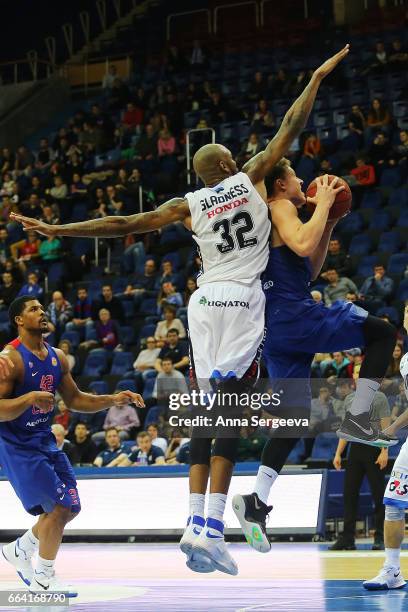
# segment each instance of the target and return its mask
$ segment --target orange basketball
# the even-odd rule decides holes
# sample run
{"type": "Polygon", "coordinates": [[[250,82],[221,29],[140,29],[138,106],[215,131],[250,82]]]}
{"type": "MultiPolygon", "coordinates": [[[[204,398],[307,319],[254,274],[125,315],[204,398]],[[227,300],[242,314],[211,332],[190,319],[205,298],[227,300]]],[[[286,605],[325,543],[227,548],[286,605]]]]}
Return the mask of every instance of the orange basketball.
{"type": "MultiPolygon", "coordinates": [[[[334,202],[330,209],[328,219],[337,219],[342,217],[351,209],[352,195],[349,185],[344,179],[329,174],[329,185],[333,179],[337,178],[338,180],[336,187],[342,185],[346,188],[337,194],[334,202]]],[[[315,196],[317,187],[316,184],[316,180],[313,180],[308,187],[306,193],[307,199],[315,196]]],[[[309,212],[313,214],[316,205],[308,200],[306,205],[309,212]]]]}

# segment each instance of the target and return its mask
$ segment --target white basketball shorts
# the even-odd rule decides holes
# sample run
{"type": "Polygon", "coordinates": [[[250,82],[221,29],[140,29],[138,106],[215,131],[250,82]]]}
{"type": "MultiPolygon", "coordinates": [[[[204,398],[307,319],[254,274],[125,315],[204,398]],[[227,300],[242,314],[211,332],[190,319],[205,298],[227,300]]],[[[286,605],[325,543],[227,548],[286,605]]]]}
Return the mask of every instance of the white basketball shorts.
{"type": "Polygon", "coordinates": [[[243,377],[256,359],[263,341],[265,324],[265,299],[260,282],[249,286],[237,283],[214,282],[203,285],[194,292],[189,301],[188,310],[189,333],[192,351],[192,363],[199,386],[202,386],[200,382],[219,376],[235,376],[239,379],[243,377]]]}
{"type": "Polygon", "coordinates": [[[384,495],[384,504],[408,508],[408,439],[402,446],[394,464],[384,495]]]}

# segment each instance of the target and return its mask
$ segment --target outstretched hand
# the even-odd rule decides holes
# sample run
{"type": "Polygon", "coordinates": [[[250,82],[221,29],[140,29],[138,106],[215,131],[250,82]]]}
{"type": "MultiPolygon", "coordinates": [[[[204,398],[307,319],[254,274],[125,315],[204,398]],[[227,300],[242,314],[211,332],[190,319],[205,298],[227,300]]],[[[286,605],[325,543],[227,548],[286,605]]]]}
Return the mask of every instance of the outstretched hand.
{"type": "Polygon", "coordinates": [[[119,406],[130,404],[132,403],[141,408],[145,407],[144,401],[141,395],[128,390],[125,390],[113,395],[113,399],[114,405],[119,406]]]}
{"type": "Polygon", "coordinates": [[[344,185],[336,186],[338,182],[338,177],[335,177],[329,184],[329,175],[325,174],[316,178],[316,193],[314,197],[307,197],[308,202],[312,203],[316,205],[326,205],[330,207],[332,206],[336,198],[336,194],[344,190],[344,185]]]}
{"type": "Polygon", "coordinates": [[[344,48],[336,54],[331,57],[323,63],[320,67],[316,69],[314,73],[318,78],[322,79],[332,72],[335,67],[348,55],[350,46],[347,43],[344,48]]]}
{"type": "Polygon", "coordinates": [[[35,231],[43,235],[48,236],[54,236],[58,235],[57,226],[48,224],[36,219],[28,217],[12,212],[10,215],[10,220],[16,222],[21,223],[25,231],[35,231]]]}

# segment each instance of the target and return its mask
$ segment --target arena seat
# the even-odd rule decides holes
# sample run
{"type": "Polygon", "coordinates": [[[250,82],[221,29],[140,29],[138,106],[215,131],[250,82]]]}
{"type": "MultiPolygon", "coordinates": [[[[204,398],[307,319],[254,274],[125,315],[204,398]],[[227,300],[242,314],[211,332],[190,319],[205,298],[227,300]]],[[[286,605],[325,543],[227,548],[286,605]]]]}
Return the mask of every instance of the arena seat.
{"type": "Polygon", "coordinates": [[[401,209],[408,206],[408,189],[405,187],[400,187],[393,190],[389,197],[389,203],[388,201],[389,206],[395,206],[401,209]]]}
{"type": "Polygon", "coordinates": [[[60,341],[64,340],[68,340],[71,344],[75,350],[78,346],[80,342],[80,333],[76,331],[64,331],[62,335],[61,336],[60,341]]]}
{"type": "Polygon", "coordinates": [[[139,390],[134,379],[132,379],[126,378],[119,381],[116,385],[116,391],[118,392],[127,390],[131,391],[135,393],[139,392],[139,390]]]}
{"type": "Polygon", "coordinates": [[[386,306],[388,307],[383,307],[379,309],[376,313],[377,314],[375,315],[380,317],[384,315],[388,316],[388,317],[393,324],[398,325],[400,324],[400,317],[396,308],[391,306],[386,306]]]}
{"type": "MultiPolygon", "coordinates": [[[[388,229],[391,223],[390,215],[387,211],[381,210],[374,210],[368,226],[370,230],[371,229],[375,229],[384,230],[388,229]]],[[[365,209],[366,212],[372,209],[365,209]]]]}
{"type": "Polygon", "coordinates": [[[403,280],[402,280],[397,291],[397,299],[404,301],[408,300],[408,278],[407,278],[403,280]]]}
{"type": "Polygon", "coordinates": [[[124,375],[128,371],[132,369],[134,360],[134,356],[131,352],[119,351],[114,353],[110,371],[110,375],[124,375]]]}
{"type": "Polygon", "coordinates": [[[361,203],[361,208],[368,208],[377,209],[381,207],[382,199],[382,195],[380,191],[376,190],[369,190],[364,193],[361,203]]]}
{"type": "Polygon", "coordinates": [[[84,376],[99,377],[107,371],[108,363],[108,352],[104,349],[94,349],[87,356],[82,374],[84,376]]]}
{"type": "Polygon", "coordinates": [[[358,234],[354,235],[350,243],[348,251],[350,255],[365,255],[369,253],[371,249],[371,242],[370,237],[366,234],[358,234]]]}
{"type": "Polygon", "coordinates": [[[390,256],[387,272],[394,274],[402,274],[408,266],[408,253],[395,253],[390,256]]]}
{"type": "Polygon", "coordinates": [[[149,336],[154,336],[155,331],[156,329],[156,325],[154,324],[146,324],[140,329],[139,336],[139,340],[143,338],[147,338],[149,336]]]}
{"type": "Polygon", "coordinates": [[[93,381],[89,384],[89,388],[91,391],[95,391],[98,395],[103,395],[108,394],[108,386],[105,380],[100,380],[98,381],[93,381]]]}
{"type": "Polygon", "coordinates": [[[388,231],[390,232],[385,232],[380,235],[379,243],[377,248],[379,252],[388,252],[392,253],[399,250],[400,242],[400,235],[395,231],[388,231]]]}
{"type": "Polygon", "coordinates": [[[400,185],[401,181],[401,176],[399,168],[387,168],[383,170],[380,179],[380,186],[384,188],[396,188],[400,185]]]}

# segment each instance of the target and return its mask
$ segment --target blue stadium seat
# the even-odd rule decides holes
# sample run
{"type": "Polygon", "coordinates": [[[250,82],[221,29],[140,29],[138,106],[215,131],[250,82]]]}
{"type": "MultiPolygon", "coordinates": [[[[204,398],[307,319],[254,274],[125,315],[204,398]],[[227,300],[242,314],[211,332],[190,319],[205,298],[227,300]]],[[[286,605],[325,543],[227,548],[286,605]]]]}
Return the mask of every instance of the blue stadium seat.
{"type": "Polygon", "coordinates": [[[408,103],[404,101],[394,101],[393,104],[393,113],[394,117],[399,118],[406,118],[408,115],[408,103]]]}
{"type": "Polygon", "coordinates": [[[7,310],[0,310],[0,323],[8,323],[9,321],[9,315],[7,310]]]}
{"type": "Polygon", "coordinates": [[[75,350],[78,346],[80,342],[80,336],[79,332],[75,331],[64,331],[62,335],[61,336],[60,340],[68,340],[71,344],[75,350]]]}
{"type": "Polygon", "coordinates": [[[349,93],[350,105],[365,105],[367,101],[367,91],[364,89],[352,89],[349,93]]]}
{"type": "Polygon", "coordinates": [[[221,142],[228,141],[232,140],[237,138],[237,133],[235,129],[234,123],[226,122],[225,123],[221,123],[219,126],[219,135],[221,142]]]}
{"type": "Polygon", "coordinates": [[[338,109],[342,107],[346,107],[349,103],[349,98],[347,93],[332,93],[329,97],[329,105],[331,109],[338,109]]]}
{"type": "Polygon", "coordinates": [[[408,300],[408,278],[402,280],[398,288],[397,293],[397,299],[403,301],[408,300]]]}
{"type": "Polygon", "coordinates": [[[172,264],[174,272],[175,271],[179,270],[181,266],[180,254],[177,252],[169,252],[168,254],[167,252],[163,258],[163,261],[170,261],[172,264]]]}
{"type": "Polygon", "coordinates": [[[135,306],[133,300],[121,300],[122,306],[124,311],[125,317],[126,320],[131,319],[134,317],[135,311],[135,306]]]}
{"type": "Polygon", "coordinates": [[[311,456],[312,458],[317,459],[329,460],[333,458],[337,447],[338,441],[338,436],[334,433],[322,433],[316,437],[311,456]]]}
{"type": "Polygon", "coordinates": [[[361,208],[368,208],[377,209],[381,207],[382,199],[382,195],[380,191],[374,190],[368,190],[364,193],[361,204],[361,208]]]}
{"type": "Polygon", "coordinates": [[[403,210],[398,220],[398,224],[400,228],[401,227],[407,228],[408,226],[408,210],[403,210]]]}
{"type": "Polygon", "coordinates": [[[123,376],[127,372],[132,369],[134,360],[133,354],[130,352],[115,352],[113,356],[112,364],[111,366],[110,375],[119,375],[123,376]]]}
{"type": "Polygon", "coordinates": [[[399,168],[387,168],[381,173],[380,184],[381,187],[392,188],[396,188],[400,185],[401,181],[401,176],[399,168]]]}
{"type": "Polygon", "coordinates": [[[363,222],[360,214],[356,211],[352,211],[349,215],[340,220],[336,228],[336,232],[341,233],[355,233],[361,231],[363,226],[363,222]]]}
{"type": "Polygon", "coordinates": [[[318,111],[313,114],[313,123],[315,127],[326,127],[331,125],[332,121],[332,113],[327,111],[318,111]]]}
{"type": "Polygon", "coordinates": [[[108,353],[103,349],[95,349],[88,354],[82,374],[84,376],[99,377],[106,372],[108,363],[108,353]]]}
{"type": "Polygon", "coordinates": [[[89,384],[89,388],[91,391],[95,391],[98,395],[103,395],[108,394],[108,386],[105,380],[100,380],[98,381],[93,381],[89,384]]]}
{"type": "Polygon", "coordinates": [[[88,206],[86,202],[84,203],[78,203],[74,205],[70,219],[70,222],[76,222],[80,221],[87,220],[89,215],[88,212],[88,206]]]}
{"type": "Polygon", "coordinates": [[[139,339],[143,338],[147,338],[149,336],[153,336],[155,332],[156,328],[156,324],[145,324],[140,330],[139,335],[139,339]]]}
{"type": "Polygon", "coordinates": [[[49,266],[47,273],[48,279],[49,284],[52,285],[56,284],[57,285],[61,284],[66,274],[66,268],[64,262],[55,262],[49,266]]]}
{"type": "Polygon", "coordinates": [[[357,275],[366,276],[370,276],[373,272],[373,268],[374,264],[378,261],[378,255],[374,254],[375,255],[367,255],[363,256],[358,266],[357,271],[357,275]]]}
{"type": "Polygon", "coordinates": [[[341,126],[346,124],[349,113],[349,111],[345,109],[337,109],[333,111],[333,121],[336,126],[339,125],[341,126]]]}
{"type": "MultiPolygon", "coordinates": [[[[148,411],[145,418],[144,424],[144,428],[147,429],[148,426],[152,423],[157,423],[160,416],[162,412],[162,408],[158,406],[152,406],[148,411]]],[[[144,395],[145,397],[145,393],[144,391],[144,395]]]]}
{"type": "Polygon", "coordinates": [[[296,173],[299,178],[303,179],[307,186],[312,180],[313,180],[316,174],[316,161],[306,156],[302,156],[296,166],[296,173]]]}
{"type": "Polygon", "coordinates": [[[141,303],[139,310],[140,314],[147,315],[153,315],[157,314],[157,300],[154,298],[145,298],[141,303]]]}
{"type": "Polygon", "coordinates": [[[392,253],[398,250],[400,243],[400,234],[396,231],[388,231],[390,232],[385,232],[381,234],[378,245],[378,251],[383,252],[390,252],[392,253]]]}
{"type": "Polygon", "coordinates": [[[391,220],[388,212],[383,210],[376,210],[371,218],[369,225],[369,229],[385,230],[389,228],[391,220]]]}
{"type": "Polygon", "coordinates": [[[120,343],[126,345],[124,346],[128,346],[135,343],[135,332],[134,328],[129,325],[127,326],[121,325],[119,326],[120,336],[120,343]]]}
{"type": "Polygon", "coordinates": [[[136,393],[138,390],[135,381],[132,379],[121,379],[116,385],[116,391],[123,391],[128,390],[136,393]]]}
{"type": "Polygon", "coordinates": [[[302,439],[300,439],[296,444],[289,455],[285,463],[299,465],[302,461],[303,457],[305,453],[304,447],[304,443],[302,439]]]}
{"type": "Polygon", "coordinates": [[[399,326],[400,322],[400,317],[396,308],[391,306],[387,306],[389,307],[383,307],[378,310],[377,309],[376,316],[380,317],[384,315],[388,316],[391,322],[398,326],[399,326]]]}
{"type": "Polygon", "coordinates": [[[371,248],[371,240],[367,234],[358,234],[353,236],[349,246],[349,255],[364,255],[368,254],[371,248]]]}
{"type": "MultiPolygon", "coordinates": [[[[143,393],[144,400],[152,397],[152,393],[155,385],[156,377],[150,377],[145,379],[145,383],[143,393]]],[[[145,425],[146,427],[146,422],[145,425]]]]}
{"type": "Polygon", "coordinates": [[[392,254],[388,262],[387,271],[391,274],[403,274],[408,265],[408,253],[396,253],[392,254]]]}
{"type": "Polygon", "coordinates": [[[389,206],[395,206],[402,208],[408,205],[408,189],[403,187],[395,189],[391,192],[389,199],[389,206]]]}
{"type": "Polygon", "coordinates": [[[238,121],[239,137],[239,139],[242,140],[248,138],[250,131],[250,123],[248,120],[238,121]]]}
{"type": "Polygon", "coordinates": [[[102,289],[102,281],[100,280],[95,280],[90,283],[90,284],[88,288],[88,292],[90,300],[98,300],[100,296],[102,289]]]}
{"type": "Polygon", "coordinates": [[[114,294],[123,293],[128,285],[129,284],[127,278],[120,277],[122,278],[117,278],[113,281],[112,285],[112,289],[114,294]]]}
{"type": "Polygon", "coordinates": [[[95,245],[95,240],[90,238],[74,238],[71,244],[71,248],[72,252],[75,256],[80,257],[83,255],[89,254],[94,251],[95,245]]]}

